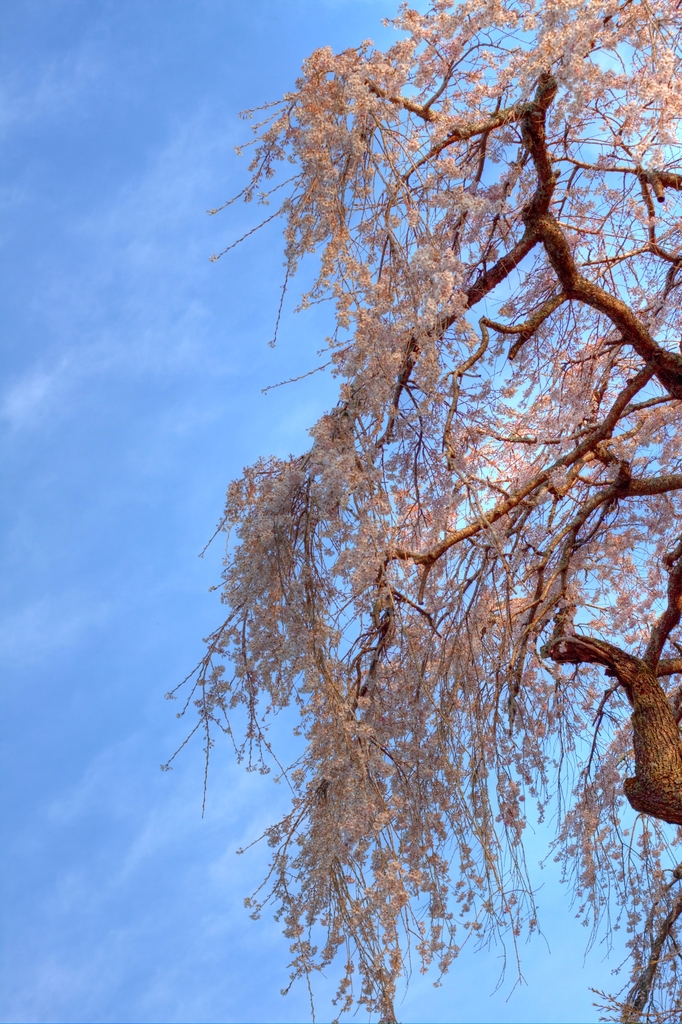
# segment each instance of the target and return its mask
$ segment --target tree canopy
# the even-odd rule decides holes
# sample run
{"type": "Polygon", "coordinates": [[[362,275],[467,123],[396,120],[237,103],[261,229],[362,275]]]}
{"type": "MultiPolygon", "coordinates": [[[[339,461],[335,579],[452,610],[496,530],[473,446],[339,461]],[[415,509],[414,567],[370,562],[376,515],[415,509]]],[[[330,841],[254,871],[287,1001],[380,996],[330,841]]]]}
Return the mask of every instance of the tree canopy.
{"type": "Polygon", "coordinates": [[[270,875],[251,903],[255,916],[268,904],[280,914],[293,951],[292,977],[309,977],[339,956],[346,966],[338,995],[339,1013],[360,1005],[393,1022],[395,986],[410,960],[442,976],[465,943],[501,942],[513,961],[519,936],[539,927],[523,850],[526,824],[542,821],[554,831],[548,854],[559,859],[592,935],[620,920],[629,932],[631,976],[620,993],[600,999],[606,1020],[678,1021],[682,1013],[682,738],[682,338],[681,3],[667,0],[437,0],[426,14],[400,7],[397,42],[383,53],[369,41],[337,55],[323,47],[306,60],[295,90],[256,117],[251,178],[241,198],[274,203],[285,229],[286,290],[303,257],[316,253],[320,272],[301,305],[332,299],[335,319],[325,358],[339,382],[339,403],[312,427],[310,450],[288,459],[263,458],[230,485],[222,528],[231,532],[223,578],[227,620],[210,637],[191,692],[209,748],[218,729],[230,732],[239,754],[265,769],[277,761],[267,732],[270,718],[289,705],[296,711],[302,753],[294,765],[277,769],[292,789],[291,811],[265,833],[272,850],[270,875]]]}

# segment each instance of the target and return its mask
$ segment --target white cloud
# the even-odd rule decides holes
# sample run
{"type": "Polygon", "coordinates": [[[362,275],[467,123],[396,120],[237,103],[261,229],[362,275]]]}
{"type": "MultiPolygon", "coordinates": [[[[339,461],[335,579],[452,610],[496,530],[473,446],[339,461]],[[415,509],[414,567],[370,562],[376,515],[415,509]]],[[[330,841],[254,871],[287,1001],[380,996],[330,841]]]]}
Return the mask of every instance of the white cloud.
{"type": "Polygon", "coordinates": [[[0,643],[4,656],[9,662],[34,665],[52,658],[55,654],[77,647],[86,631],[104,622],[110,612],[107,603],[65,588],[59,595],[42,598],[10,614],[5,615],[0,626],[0,643]]]}
{"type": "Polygon", "coordinates": [[[42,412],[46,411],[51,403],[58,399],[59,392],[63,390],[68,379],[73,360],[68,356],[62,358],[50,369],[36,367],[31,369],[7,388],[0,405],[0,415],[14,428],[34,424],[42,412]]]}
{"type": "Polygon", "coordinates": [[[109,62],[106,48],[94,33],[81,39],[78,45],[62,55],[40,63],[38,69],[34,63],[17,61],[14,65],[6,64],[7,69],[0,95],[0,134],[5,134],[17,125],[23,127],[37,120],[52,119],[77,109],[85,96],[92,97],[93,93],[104,86],[110,74],[109,62]]]}

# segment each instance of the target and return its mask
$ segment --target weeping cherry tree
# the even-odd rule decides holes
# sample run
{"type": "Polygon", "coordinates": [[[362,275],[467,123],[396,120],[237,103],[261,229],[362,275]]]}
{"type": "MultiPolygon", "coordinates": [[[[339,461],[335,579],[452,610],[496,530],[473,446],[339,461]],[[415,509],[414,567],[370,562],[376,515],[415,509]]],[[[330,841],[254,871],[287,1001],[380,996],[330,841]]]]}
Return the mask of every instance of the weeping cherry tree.
{"type": "Polygon", "coordinates": [[[230,534],[222,590],[228,618],[212,635],[190,685],[208,751],[221,729],[231,735],[239,756],[267,771],[274,763],[291,790],[290,811],[267,830],[271,872],[250,903],[255,916],[270,905],[282,919],[292,952],[291,978],[308,978],[339,958],[339,1013],[357,1006],[394,1022],[396,985],[412,964],[442,978],[464,945],[499,944],[514,965],[519,938],[539,928],[524,848],[526,828],[539,822],[593,938],[620,922],[627,931],[631,974],[616,995],[600,993],[603,1020],[673,1022],[682,1018],[682,629],[682,145],[682,4],[673,0],[437,0],[427,14],[401,7],[395,44],[383,53],[369,41],[339,54],[320,48],[305,62],[295,90],[253,116],[251,177],[241,198],[272,203],[284,226],[285,292],[304,256],[313,254],[319,271],[301,306],[332,299],[334,321],[324,358],[338,382],[338,404],[312,427],[309,451],[287,459],[263,458],[230,485],[222,527],[230,534]],[[287,706],[295,710],[300,747],[294,765],[279,764],[268,722],[287,706]]]}

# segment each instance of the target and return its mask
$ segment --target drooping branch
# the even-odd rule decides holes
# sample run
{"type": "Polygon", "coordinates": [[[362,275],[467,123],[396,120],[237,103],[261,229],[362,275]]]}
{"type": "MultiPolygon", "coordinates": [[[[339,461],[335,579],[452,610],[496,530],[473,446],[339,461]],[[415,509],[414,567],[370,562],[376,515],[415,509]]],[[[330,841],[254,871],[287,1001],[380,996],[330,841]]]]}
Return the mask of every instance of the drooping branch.
{"type": "MultiPolygon", "coordinates": [[[[553,188],[553,181],[549,186],[545,180],[539,180],[534,194],[528,205],[533,225],[526,224],[523,234],[519,241],[491,267],[482,271],[466,291],[466,308],[472,308],[503,282],[531,251],[538,242],[540,235],[534,224],[548,210],[553,188]]],[[[543,119],[557,91],[556,81],[549,76],[544,76],[539,83],[534,100],[530,103],[519,104],[507,110],[501,110],[481,125],[470,125],[451,134],[443,144],[435,147],[413,166],[413,170],[434,157],[448,144],[488,132],[523,116],[543,119]]],[[[399,373],[388,423],[378,444],[384,444],[392,439],[395,420],[401,395],[421,354],[421,347],[417,338],[413,335],[408,341],[402,365],[399,373]]],[[[441,318],[435,329],[429,333],[441,338],[457,319],[458,314],[452,314],[441,318]]],[[[385,95],[378,87],[369,87],[378,95],[385,95]]]]}
{"type": "Polygon", "coordinates": [[[675,548],[664,560],[664,564],[669,573],[667,593],[667,606],[653,628],[650,640],[642,660],[653,669],[657,665],[666,642],[672,631],[679,623],[682,616],[682,537],[675,548]]]}
{"type": "MultiPolygon", "coordinates": [[[[650,953],[645,967],[630,990],[623,1008],[622,1024],[638,1024],[651,996],[652,988],[662,960],[665,946],[672,936],[675,924],[682,914],[682,892],[678,892],[673,900],[668,913],[658,925],[652,939],[650,953]]],[[[682,880],[682,864],[678,864],[672,873],[674,877],[666,889],[668,893],[676,883],[682,880]]]]}

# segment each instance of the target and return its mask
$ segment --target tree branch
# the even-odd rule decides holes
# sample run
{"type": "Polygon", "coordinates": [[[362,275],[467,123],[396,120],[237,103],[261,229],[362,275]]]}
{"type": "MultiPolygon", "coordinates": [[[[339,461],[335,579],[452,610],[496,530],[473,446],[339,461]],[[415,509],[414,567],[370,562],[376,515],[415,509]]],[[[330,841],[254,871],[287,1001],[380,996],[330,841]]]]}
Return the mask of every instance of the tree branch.
{"type": "MultiPolygon", "coordinates": [[[[623,1024],[636,1024],[641,1020],[641,1016],[650,997],[652,987],[662,956],[664,946],[671,935],[675,924],[682,914],[682,893],[678,893],[673,902],[669,912],[660,925],[651,946],[651,952],[646,966],[629,992],[622,1017],[623,1024]]],[[[682,866],[678,864],[676,882],[682,875],[682,866]]]]}
{"type": "Polygon", "coordinates": [[[542,653],[559,664],[599,664],[621,683],[632,706],[633,741],[635,760],[635,777],[624,781],[624,792],[634,810],[651,815],[673,824],[682,825],[682,744],[678,725],[667,697],[650,666],[643,660],[627,653],[610,643],[586,636],[571,635],[552,638],[542,649],[542,653]]]}
{"type": "Polygon", "coordinates": [[[654,671],[666,642],[671,632],[679,623],[682,616],[682,541],[677,547],[676,557],[669,569],[670,574],[668,582],[667,595],[667,606],[653,628],[650,640],[643,658],[644,662],[654,671]]]}
{"type": "Polygon", "coordinates": [[[505,325],[489,321],[489,326],[500,333],[517,335],[518,336],[509,349],[508,358],[514,359],[521,347],[535,332],[548,316],[563,304],[568,297],[562,292],[552,297],[540,306],[525,322],[515,325],[505,325]]]}

